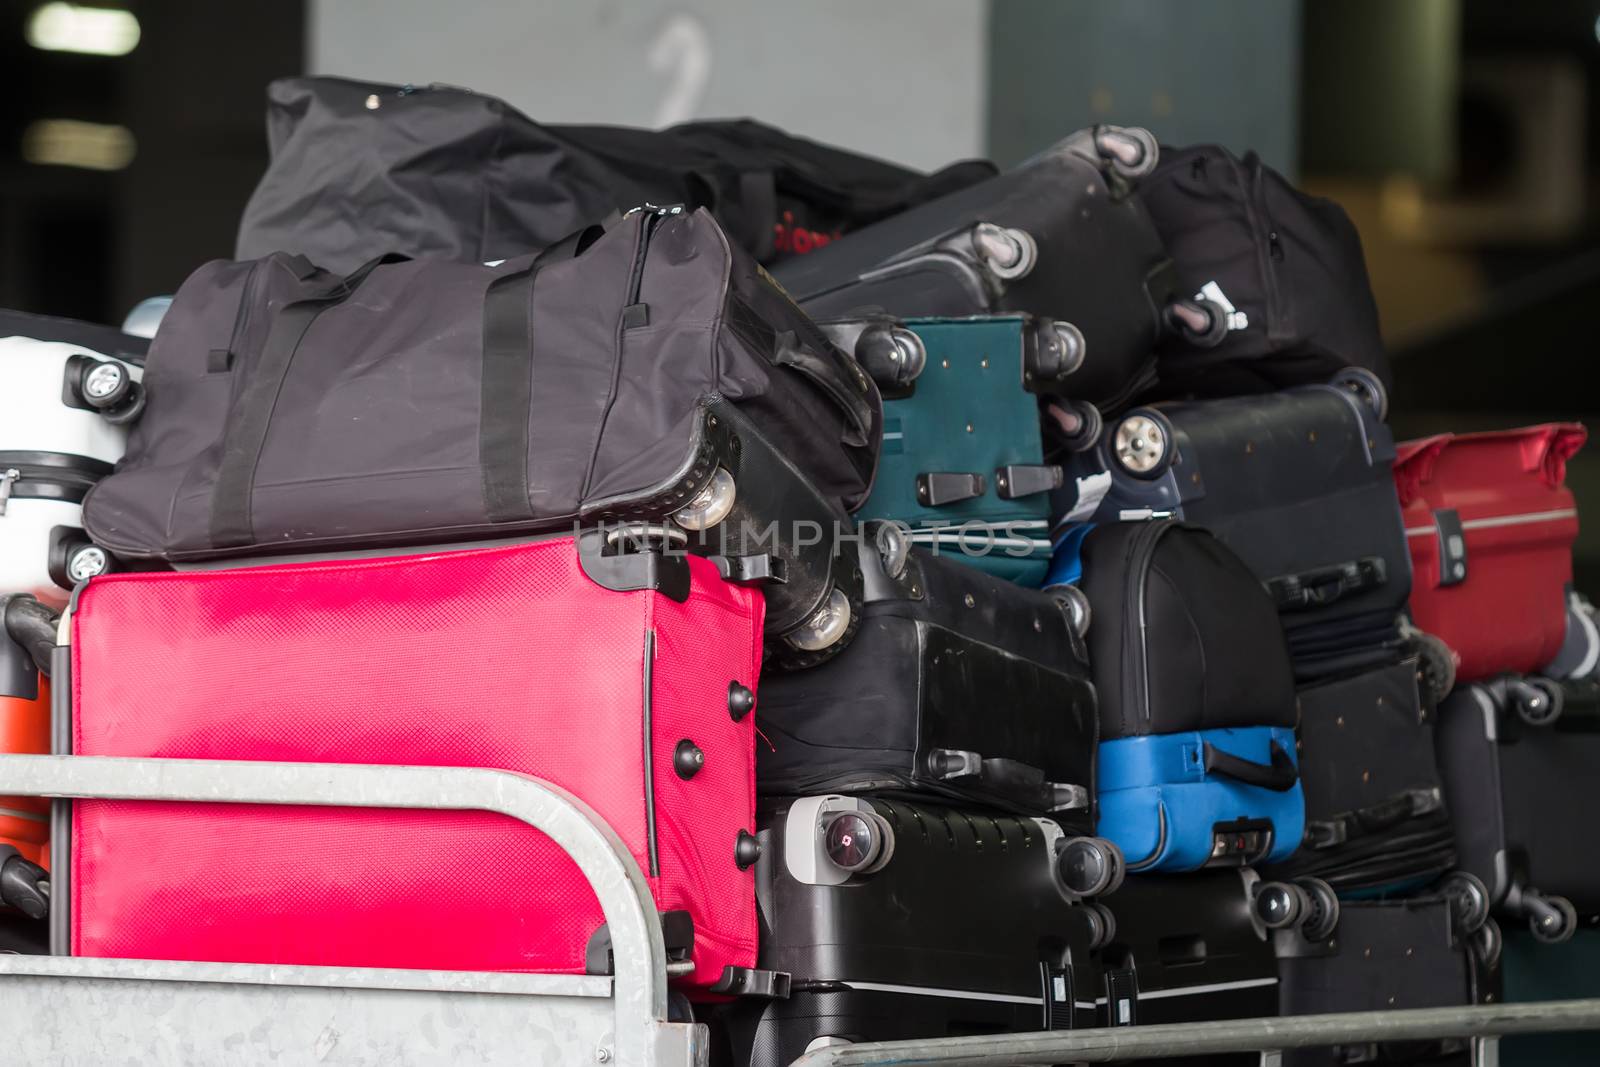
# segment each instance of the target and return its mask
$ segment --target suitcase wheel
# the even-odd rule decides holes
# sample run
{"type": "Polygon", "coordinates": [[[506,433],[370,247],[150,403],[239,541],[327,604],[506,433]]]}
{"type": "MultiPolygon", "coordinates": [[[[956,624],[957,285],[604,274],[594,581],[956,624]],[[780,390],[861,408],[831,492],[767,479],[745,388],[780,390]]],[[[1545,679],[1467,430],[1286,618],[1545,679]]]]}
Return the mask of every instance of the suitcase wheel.
{"type": "Polygon", "coordinates": [[[1144,480],[1153,480],[1160,477],[1171,465],[1175,457],[1174,434],[1172,425],[1165,415],[1153,409],[1146,408],[1132,411],[1118,423],[1113,435],[1112,452],[1118,466],[1132,477],[1144,480]]]}
{"type": "Polygon", "coordinates": [[[826,823],[823,830],[823,853],[833,865],[851,874],[867,875],[882,869],[893,856],[895,839],[893,829],[883,816],[868,810],[838,811],[826,823]]]}
{"type": "Polygon", "coordinates": [[[43,868],[23,858],[17,850],[10,846],[3,846],[4,861],[0,863],[0,903],[15,909],[32,919],[38,920],[46,917],[49,911],[50,893],[50,876],[43,868]]]}
{"type": "Polygon", "coordinates": [[[1062,381],[1082,367],[1087,353],[1087,343],[1080,329],[1073,323],[1062,320],[1041,319],[1027,358],[1024,362],[1024,381],[1031,390],[1037,387],[1041,379],[1045,384],[1062,381]]]}
{"type": "Polygon", "coordinates": [[[1061,441],[1070,451],[1083,452],[1091,450],[1098,444],[1104,431],[1103,417],[1095,405],[1085,402],[1050,403],[1046,408],[1052,420],[1061,430],[1061,441]]]}
{"type": "Polygon", "coordinates": [[[852,612],[849,600],[843,590],[836,587],[829,592],[823,604],[799,626],[784,637],[785,641],[794,648],[803,652],[819,652],[832,646],[843,638],[849,631],[852,618],[852,612]]]}
{"type": "Polygon", "coordinates": [[[1457,931],[1462,936],[1474,935],[1489,921],[1491,904],[1489,890],[1483,881],[1469,872],[1455,871],[1445,876],[1439,883],[1438,893],[1450,902],[1457,931]]]}
{"type": "Polygon", "coordinates": [[[731,511],[736,497],[736,485],[733,476],[722,467],[718,467],[706,485],[686,504],[671,515],[672,521],[687,530],[702,531],[714,527],[723,521],[731,511]]]}
{"type": "Polygon", "coordinates": [[[1353,393],[1374,412],[1379,421],[1384,421],[1387,417],[1389,404],[1386,390],[1381,380],[1370,370],[1360,367],[1348,367],[1340,371],[1330,383],[1353,393]]]}
{"type": "Polygon", "coordinates": [[[877,526],[874,536],[875,546],[878,552],[885,576],[893,580],[898,580],[905,572],[911,549],[911,543],[905,529],[897,523],[885,522],[877,526]]]}
{"type": "Polygon", "coordinates": [[[975,254],[995,277],[1005,281],[1018,279],[1028,274],[1034,267],[1038,255],[1036,242],[1030,234],[1020,229],[1002,227],[991,223],[980,223],[972,230],[972,243],[975,254]]]}
{"type": "Polygon", "coordinates": [[[1545,943],[1559,943],[1569,940],[1577,928],[1578,919],[1575,907],[1566,898],[1558,896],[1543,896],[1532,890],[1523,890],[1523,908],[1527,916],[1531,932],[1536,939],[1545,943]]]}
{"type": "Polygon", "coordinates": [[[1307,915],[1312,907],[1309,896],[1304,889],[1291,883],[1273,881],[1260,883],[1256,888],[1252,903],[1253,912],[1262,925],[1269,930],[1287,929],[1300,923],[1307,915]]]}
{"type": "Polygon", "coordinates": [[[855,351],[858,362],[876,384],[888,390],[899,390],[910,386],[921,374],[925,368],[927,360],[926,348],[921,338],[913,331],[902,326],[881,324],[870,327],[862,333],[856,344],[855,351]]]}
{"type": "Polygon", "coordinates": [[[1100,837],[1073,837],[1059,843],[1056,855],[1056,871],[1062,885],[1071,895],[1083,898],[1103,896],[1114,892],[1123,882],[1126,872],[1126,865],[1120,849],[1113,843],[1100,837]]]}
{"type": "Polygon", "coordinates": [[[136,420],[145,408],[145,392],[140,383],[134,381],[128,367],[120,362],[96,359],[87,355],[69,360],[69,385],[83,402],[113,424],[123,424],[136,420]]]}
{"type": "Polygon", "coordinates": [[[1456,655],[1443,640],[1433,634],[1417,631],[1410,635],[1413,648],[1418,658],[1418,672],[1419,680],[1431,705],[1436,705],[1444,700],[1455,686],[1456,655]]]}
{"type": "Polygon", "coordinates": [[[1529,727],[1547,727],[1559,718],[1564,708],[1564,692],[1557,682],[1541,677],[1535,677],[1509,682],[1507,688],[1508,701],[1519,719],[1529,727]]]}
{"type": "Polygon", "coordinates": [[[1114,914],[1104,905],[1094,902],[1090,902],[1083,905],[1084,912],[1090,923],[1091,928],[1090,951],[1098,950],[1110,944],[1116,938],[1117,926],[1114,914]]]}
{"type": "Polygon", "coordinates": [[[1094,142],[1097,152],[1120,176],[1129,181],[1136,181],[1152,173],[1159,161],[1159,146],[1153,134],[1139,127],[1100,126],[1095,129],[1094,142]]]}
{"type": "Polygon", "coordinates": [[[1472,937],[1470,942],[1473,953],[1485,969],[1492,971],[1498,967],[1503,947],[1503,935],[1498,924],[1492,918],[1487,920],[1472,937]]]}
{"type": "Polygon", "coordinates": [[[63,572],[73,586],[77,584],[110,572],[114,567],[111,555],[103,548],[89,541],[75,541],[65,547],[63,572]]]}
{"type": "Polygon", "coordinates": [[[1295,880],[1297,885],[1306,893],[1310,907],[1302,921],[1302,934],[1310,942],[1320,942],[1332,937],[1337,927],[1340,914],[1340,904],[1336,893],[1327,881],[1314,877],[1303,877],[1295,880]]]}
{"type": "Polygon", "coordinates": [[[1164,318],[1168,328],[1179,334],[1190,345],[1200,348],[1212,348],[1219,344],[1229,333],[1229,313],[1219,302],[1206,298],[1192,300],[1176,300],[1166,306],[1164,318]]]}
{"type": "Polygon", "coordinates": [[[1092,621],[1092,611],[1090,602],[1086,594],[1076,585],[1059,585],[1049,587],[1048,591],[1060,603],[1074,630],[1081,638],[1086,636],[1092,621]]]}

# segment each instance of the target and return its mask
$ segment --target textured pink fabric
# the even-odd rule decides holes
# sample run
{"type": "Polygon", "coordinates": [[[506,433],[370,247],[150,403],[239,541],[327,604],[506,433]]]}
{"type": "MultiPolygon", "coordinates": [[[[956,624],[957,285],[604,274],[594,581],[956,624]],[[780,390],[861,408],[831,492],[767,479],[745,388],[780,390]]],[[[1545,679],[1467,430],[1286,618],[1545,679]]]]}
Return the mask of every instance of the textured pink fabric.
{"type": "Polygon", "coordinates": [[[1574,496],[1564,483],[1565,463],[1583,445],[1587,433],[1580,424],[1547,424],[1514,430],[1438,436],[1400,444],[1394,469],[1414,569],[1410,608],[1416,626],[1443,639],[1459,657],[1457,679],[1466,682],[1510,672],[1533,673],[1550,662],[1562,646],[1566,622],[1566,587],[1572,582],[1572,552],[1579,528],[1574,496]],[[1441,557],[1435,512],[1454,509],[1462,524],[1466,552],[1464,580],[1441,586],[1441,557]]]}
{"type": "MultiPolygon", "coordinates": [[[[537,775],[582,797],[617,831],[649,878],[660,910],[687,909],[695,919],[695,983],[715,982],[725,964],[752,966],[757,945],[753,876],[733,863],[737,833],[754,827],[753,714],[735,724],[726,709],[730,680],[756,687],[763,611],[759,593],[722,582],[710,562],[691,557],[692,592],[684,605],[652,592],[614,592],[595,585],[582,571],[571,538],[514,546],[383,559],[285,565],[200,573],[115,575],[95,580],[81,593],[73,623],[74,750],[80,754],[496,767],[537,775]],[[652,873],[645,795],[644,666],[653,645],[650,754],[659,869],[652,873]],[[704,769],[685,782],[673,772],[673,749],[687,737],[705,751],[704,769]]],[[[602,920],[597,903],[571,861],[540,832],[492,814],[80,801],[75,804],[72,849],[72,949],[78,955],[421,968],[579,972],[586,942],[602,920]]]]}

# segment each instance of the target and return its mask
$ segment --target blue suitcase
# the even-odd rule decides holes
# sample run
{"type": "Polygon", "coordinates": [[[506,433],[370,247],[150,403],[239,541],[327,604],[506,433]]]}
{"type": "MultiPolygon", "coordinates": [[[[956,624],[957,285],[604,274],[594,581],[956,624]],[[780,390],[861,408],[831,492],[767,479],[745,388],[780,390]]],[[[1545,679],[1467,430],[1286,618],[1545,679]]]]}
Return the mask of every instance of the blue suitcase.
{"type": "Polygon", "coordinates": [[[1300,844],[1305,828],[1305,805],[1294,736],[1297,708],[1289,654],[1273,601],[1243,562],[1209,532],[1169,520],[1099,524],[1064,547],[1055,576],[1081,568],[1076,588],[1088,617],[1087,637],[1100,711],[1097,832],[1122,848],[1129,871],[1182,871],[1287,860],[1300,844]]]}
{"type": "Polygon", "coordinates": [[[1062,487],[1063,471],[1057,454],[1094,445],[1102,423],[1098,411],[1088,404],[1049,399],[1044,414],[1052,433],[1042,431],[1038,389],[1062,377],[1068,384],[1085,348],[1076,328],[1044,318],[1015,314],[966,318],[860,319],[821,324],[839,348],[853,353],[878,384],[885,400],[884,439],[873,493],[857,513],[857,518],[890,520],[908,527],[913,544],[979,567],[1003,579],[1038,587],[1050,560],[1051,493],[1062,487]]]}

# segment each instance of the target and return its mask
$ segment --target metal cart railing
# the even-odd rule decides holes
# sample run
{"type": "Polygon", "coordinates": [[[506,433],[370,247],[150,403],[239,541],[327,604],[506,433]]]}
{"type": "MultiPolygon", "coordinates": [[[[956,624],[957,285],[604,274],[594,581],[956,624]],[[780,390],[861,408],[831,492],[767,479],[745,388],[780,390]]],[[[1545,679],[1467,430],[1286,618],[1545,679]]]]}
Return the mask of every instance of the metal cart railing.
{"type": "MultiPolygon", "coordinates": [[[[0,994],[11,1018],[30,1020],[7,1033],[11,1060],[33,1064],[380,1064],[396,1067],[445,1063],[704,1067],[709,1053],[703,1027],[668,1019],[667,958],[652,898],[643,875],[615,834],[577,798],[539,780],[508,772],[480,769],[0,755],[0,795],[489,811],[516,818],[546,833],[570,854],[594,888],[611,935],[615,976],[480,973],[0,955],[0,994]]],[[[991,1067],[1122,1061],[1214,1052],[1263,1052],[1263,1062],[1293,1047],[1600,1028],[1600,999],[1532,1004],[1380,1012],[835,1046],[807,1053],[795,1067],[991,1067]]]]}

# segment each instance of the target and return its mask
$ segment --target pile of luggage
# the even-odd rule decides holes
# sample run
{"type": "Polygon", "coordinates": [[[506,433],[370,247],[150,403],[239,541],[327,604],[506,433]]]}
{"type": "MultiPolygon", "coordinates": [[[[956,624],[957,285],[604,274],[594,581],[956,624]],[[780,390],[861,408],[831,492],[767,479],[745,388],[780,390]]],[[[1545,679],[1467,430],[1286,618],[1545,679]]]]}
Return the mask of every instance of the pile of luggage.
{"type": "MultiPolygon", "coordinates": [[[[661,132],[538,126],[498,101],[467,92],[299,78],[273,86],[273,164],[246,213],[239,261],[205,264],[180,287],[153,338],[19,314],[0,316],[0,570],[8,635],[2,747],[20,753],[499,767],[554,782],[607,823],[654,890],[684,1010],[710,1023],[727,1063],[782,1064],[819,1045],[853,1041],[1485,1002],[1499,997],[1500,916],[1555,942],[1600,917],[1600,871],[1570,810],[1600,723],[1600,629],[1570,580],[1577,511],[1562,476],[1585,431],[1567,424],[1394,443],[1387,425],[1387,368],[1356,233],[1336,205],[1304,196],[1256,159],[1211,147],[1161,150],[1146,131],[1104,126],[1078,132],[1012,171],[966,163],[926,177],[746,123],[698,123],[661,132]]],[[[594,895],[549,838],[490,813],[15,800],[0,810],[6,948],[78,955],[414,968],[606,973],[609,944],[594,895]]],[[[1294,1054],[1304,1064],[1400,1056],[1377,1046],[1294,1054]]],[[[1465,1055],[1447,1041],[1404,1054],[1465,1055]]]]}

